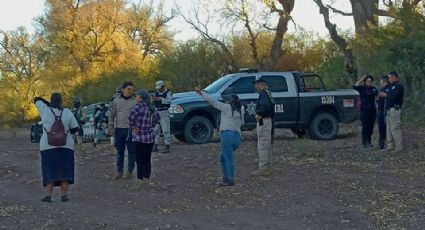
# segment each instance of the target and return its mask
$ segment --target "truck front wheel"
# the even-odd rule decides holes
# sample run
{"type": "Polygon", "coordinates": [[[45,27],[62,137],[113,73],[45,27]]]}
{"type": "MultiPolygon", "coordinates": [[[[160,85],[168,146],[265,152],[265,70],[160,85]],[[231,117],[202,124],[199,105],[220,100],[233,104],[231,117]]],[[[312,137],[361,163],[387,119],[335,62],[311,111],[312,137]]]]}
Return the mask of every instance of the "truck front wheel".
{"type": "Polygon", "coordinates": [[[329,140],[333,139],[337,136],[338,130],[338,122],[335,116],[334,115],[329,113],[324,112],[318,114],[311,120],[310,125],[310,136],[312,139],[321,140],[329,140]]]}
{"type": "Polygon", "coordinates": [[[208,118],[200,116],[195,116],[191,118],[187,121],[187,122],[184,129],[184,136],[187,143],[192,144],[200,144],[207,143],[211,140],[214,133],[214,129],[212,124],[208,118]]]}

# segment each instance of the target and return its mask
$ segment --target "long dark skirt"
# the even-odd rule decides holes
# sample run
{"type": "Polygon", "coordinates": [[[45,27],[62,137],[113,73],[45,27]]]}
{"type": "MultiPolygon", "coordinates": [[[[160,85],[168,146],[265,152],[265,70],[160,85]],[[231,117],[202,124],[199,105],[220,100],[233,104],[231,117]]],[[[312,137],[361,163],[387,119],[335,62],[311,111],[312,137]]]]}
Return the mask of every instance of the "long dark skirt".
{"type": "Polygon", "coordinates": [[[41,151],[42,167],[43,186],[45,186],[49,183],[54,183],[54,186],[60,186],[60,182],[66,181],[70,184],[74,184],[74,151],[68,148],[55,148],[52,149],[41,151]]]}

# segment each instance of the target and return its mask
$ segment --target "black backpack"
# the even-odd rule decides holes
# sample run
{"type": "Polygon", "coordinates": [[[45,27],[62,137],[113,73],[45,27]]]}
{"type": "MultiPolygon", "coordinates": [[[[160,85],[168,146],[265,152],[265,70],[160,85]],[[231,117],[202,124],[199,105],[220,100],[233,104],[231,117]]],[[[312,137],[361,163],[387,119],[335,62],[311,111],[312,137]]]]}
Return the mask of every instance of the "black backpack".
{"type": "Polygon", "coordinates": [[[52,109],[53,108],[50,108],[55,118],[55,120],[52,126],[50,131],[47,131],[45,127],[44,128],[47,134],[48,144],[52,146],[62,146],[66,145],[67,138],[67,134],[65,131],[65,129],[62,121],[61,118],[63,111],[64,110],[61,111],[60,116],[56,116],[56,115],[52,109]]]}

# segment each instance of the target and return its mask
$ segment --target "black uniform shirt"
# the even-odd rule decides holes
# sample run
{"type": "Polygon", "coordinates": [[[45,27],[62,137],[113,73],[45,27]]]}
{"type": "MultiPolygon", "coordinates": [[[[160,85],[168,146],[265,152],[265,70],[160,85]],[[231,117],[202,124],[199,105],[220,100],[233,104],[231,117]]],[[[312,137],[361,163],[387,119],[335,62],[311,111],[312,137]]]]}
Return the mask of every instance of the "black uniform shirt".
{"type": "Polygon", "coordinates": [[[272,101],[270,99],[268,93],[264,90],[263,90],[259,92],[259,98],[256,105],[256,114],[257,114],[263,117],[274,117],[274,105],[272,101]]]}
{"type": "Polygon", "coordinates": [[[359,92],[361,101],[361,106],[360,110],[365,111],[363,110],[376,109],[375,102],[375,98],[379,92],[377,88],[373,86],[370,87],[366,86],[353,86],[353,89],[357,90],[359,92]]]}
{"type": "Polygon", "coordinates": [[[397,106],[401,108],[403,103],[404,93],[404,88],[403,84],[398,81],[397,81],[392,84],[391,85],[390,90],[386,98],[386,109],[394,108],[397,106]]]}
{"type": "MultiPolygon", "coordinates": [[[[378,111],[384,111],[385,109],[385,99],[386,101],[385,97],[379,97],[378,102],[377,100],[378,107],[378,111]]],[[[381,88],[380,92],[384,92],[388,94],[390,90],[391,86],[391,84],[387,84],[385,87],[381,88]]]]}

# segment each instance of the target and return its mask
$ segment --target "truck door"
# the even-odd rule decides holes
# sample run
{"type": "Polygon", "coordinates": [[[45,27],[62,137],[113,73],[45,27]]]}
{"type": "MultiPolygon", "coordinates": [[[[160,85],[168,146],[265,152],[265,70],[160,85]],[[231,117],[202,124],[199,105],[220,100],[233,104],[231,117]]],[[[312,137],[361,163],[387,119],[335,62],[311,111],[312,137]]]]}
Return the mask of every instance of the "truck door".
{"type": "Polygon", "coordinates": [[[291,73],[283,74],[272,74],[262,75],[261,77],[267,81],[273,97],[275,102],[275,126],[282,128],[290,128],[295,125],[296,125],[298,117],[298,112],[299,106],[297,93],[296,92],[294,79],[291,73]]]}

